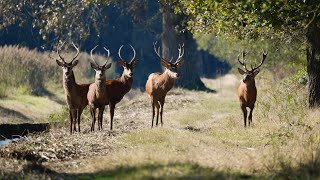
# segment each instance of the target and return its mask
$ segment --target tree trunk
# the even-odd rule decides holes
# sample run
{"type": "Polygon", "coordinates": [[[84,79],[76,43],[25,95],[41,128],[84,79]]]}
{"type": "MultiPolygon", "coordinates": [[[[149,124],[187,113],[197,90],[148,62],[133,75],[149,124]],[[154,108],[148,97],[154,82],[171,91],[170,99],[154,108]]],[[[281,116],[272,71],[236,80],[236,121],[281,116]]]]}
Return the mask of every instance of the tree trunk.
{"type": "Polygon", "coordinates": [[[199,68],[200,63],[199,58],[199,52],[198,54],[196,43],[192,36],[192,35],[189,31],[179,32],[180,27],[184,17],[174,14],[172,8],[168,4],[164,3],[160,5],[162,10],[162,21],[163,33],[161,38],[162,40],[162,53],[163,57],[169,60],[174,56],[174,61],[178,56],[178,44],[184,44],[185,52],[183,59],[184,59],[184,64],[179,70],[180,75],[181,75],[177,81],[176,85],[185,88],[190,89],[205,90],[206,88],[200,78],[198,73],[200,69],[199,68]]]}
{"type": "Polygon", "coordinates": [[[307,63],[308,83],[309,103],[309,107],[311,108],[320,107],[320,29],[317,25],[315,20],[309,27],[307,33],[306,38],[307,36],[307,63]]]}

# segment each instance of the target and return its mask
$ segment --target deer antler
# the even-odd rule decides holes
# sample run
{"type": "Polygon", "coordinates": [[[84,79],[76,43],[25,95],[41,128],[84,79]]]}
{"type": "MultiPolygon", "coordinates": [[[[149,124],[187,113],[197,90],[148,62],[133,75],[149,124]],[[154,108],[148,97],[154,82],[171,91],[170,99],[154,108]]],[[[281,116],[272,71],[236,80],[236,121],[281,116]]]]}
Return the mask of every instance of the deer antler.
{"type": "MultiPolygon", "coordinates": [[[[160,53],[160,45],[157,49],[156,47],[157,41],[153,43],[154,50],[159,58],[163,61],[168,64],[168,61],[161,56],[160,53]]],[[[171,58],[170,62],[172,60],[171,58]]]]}
{"type": "Polygon", "coordinates": [[[131,62],[135,59],[136,53],[136,52],[132,45],[130,45],[133,51],[133,56],[129,63],[133,63],[131,62]]]}
{"type": "Polygon", "coordinates": [[[268,53],[267,51],[262,50],[262,59],[260,64],[254,68],[252,68],[252,72],[253,71],[259,68],[264,62],[268,53]]]}
{"type": "Polygon", "coordinates": [[[182,44],[182,47],[179,43],[179,49],[178,47],[179,54],[177,59],[175,63],[176,64],[182,61],[182,58],[184,54],[184,44],[182,44]]]}
{"type": "Polygon", "coordinates": [[[93,55],[94,54],[92,54],[94,49],[96,49],[98,45],[96,45],[90,52],[90,54],[91,58],[96,65],[98,65],[96,61],[94,60],[93,55]]]}
{"type": "MultiPolygon", "coordinates": [[[[96,65],[98,65],[98,63],[94,60],[93,56],[93,52],[98,46],[97,44],[90,52],[90,54],[91,58],[96,65]]],[[[108,49],[104,47],[103,47],[106,52],[107,50],[107,58],[105,64],[102,66],[105,66],[109,60],[110,53],[109,49],[108,49]]]]}
{"type": "Polygon", "coordinates": [[[125,61],[121,56],[121,50],[123,46],[124,45],[121,45],[118,51],[118,55],[121,60],[125,61]]]}
{"type": "Polygon", "coordinates": [[[57,53],[60,59],[65,63],[66,63],[64,59],[60,54],[60,50],[63,46],[65,43],[64,41],[61,45],[60,47],[58,43],[57,48],[57,53]]]}
{"type": "Polygon", "coordinates": [[[77,58],[80,52],[78,47],[72,42],[72,44],[77,51],[77,53],[72,60],[71,63],[77,58]]]}
{"type": "Polygon", "coordinates": [[[110,53],[109,49],[107,49],[104,47],[103,47],[106,52],[107,50],[108,55],[107,53],[107,59],[104,65],[102,66],[105,66],[109,60],[110,53]]]}
{"type": "Polygon", "coordinates": [[[243,67],[246,71],[250,71],[246,68],[245,57],[246,56],[248,52],[244,51],[242,51],[242,62],[241,62],[239,57],[240,55],[240,53],[237,57],[238,61],[243,67]]]}
{"type": "Polygon", "coordinates": [[[172,63],[173,58],[172,56],[169,62],[172,63]]]}

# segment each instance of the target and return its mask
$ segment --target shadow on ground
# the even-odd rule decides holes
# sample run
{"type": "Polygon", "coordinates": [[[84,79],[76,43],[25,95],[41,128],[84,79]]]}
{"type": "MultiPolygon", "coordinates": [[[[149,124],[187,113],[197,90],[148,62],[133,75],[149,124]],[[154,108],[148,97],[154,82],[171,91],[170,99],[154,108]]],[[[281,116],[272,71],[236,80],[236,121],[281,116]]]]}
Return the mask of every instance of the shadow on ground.
{"type": "MultiPolygon", "coordinates": [[[[4,115],[2,116],[7,116],[14,117],[25,120],[29,120],[29,118],[23,114],[17,111],[7,108],[0,106],[0,114],[4,115]]],[[[1,129],[0,131],[1,133],[1,129]]]]}
{"type": "Polygon", "coordinates": [[[259,178],[255,177],[241,173],[235,173],[219,171],[212,168],[203,167],[199,165],[195,164],[181,163],[173,163],[164,165],[162,164],[149,164],[140,166],[126,167],[119,167],[111,170],[92,173],[72,174],[58,173],[49,169],[48,169],[40,164],[35,163],[31,163],[24,166],[23,170],[20,172],[12,173],[0,172],[0,178],[11,179],[28,178],[26,177],[37,178],[66,179],[132,179],[173,179],[238,179],[259,178]]]}
{"type": "Polygon", "coordinates": [[[307,179],[318,179],[320,176],[319,167],[320,169],[319,163],[314,167],[314,163],[302,165],[296,168],[293,168],[289,166],[284,166],[280,171],[270,172],[269,174],[262,176],[246,174],[239,172],[230,172],[218,170],[213,168],[205,167],[192,163],[149,164],[140,166],[133,166],[129,167],[125,166],[118,167],[114,169],[92,173],[81,173],[77,174],[59,173],[44,166],[41,163],[29,161],[20,172],[5,172],[0,169],[0,179],[28,179],[32,178],[41,179],[304,179],[308,177],[307,179]]]}
{"type": "Polygon", "coordinates": [[[36,124],[24,123],[22,124],[0,124],[0,139],[6,138],[8,139],[12,138],[13,135],[25,136],[26,135],[29,133],[42,132],[49,130],[51,124],[55,124],[53,123],[40,123],[36,124]]]}

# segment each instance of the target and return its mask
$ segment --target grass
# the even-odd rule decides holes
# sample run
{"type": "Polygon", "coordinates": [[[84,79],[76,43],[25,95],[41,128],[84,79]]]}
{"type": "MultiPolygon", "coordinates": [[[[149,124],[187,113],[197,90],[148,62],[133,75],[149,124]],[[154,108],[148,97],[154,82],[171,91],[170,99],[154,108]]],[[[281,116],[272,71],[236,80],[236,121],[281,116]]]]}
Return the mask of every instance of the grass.
{"type": "Polygon", "coordinates": [[[32,122],[37,122],[42,121],[44,117],[45,117],[49,114],[60,112],[62,107],[61,104],[51,100],[47,97],[42,97],[27,95],[16,95],[18,96],[14,96],[3,98],[0,101],[0,105],[3,110],[2,115],[2,123],[6,122],[7,123],[11,123],[32,122]]]}
{"type": "MultiPolygon", "coordinates": [[[[136,90],[131,91],[117,106],[114,119],[114,130],[109,130],[109,117],[108,108],[104,118],[104,130],[99,132],[90,132],[90,117],[87,111],[83,114],[82,126],[82,133],[68,134],[68,121],[62,126],[55,127],[48,133],[37,135],[29,136],[27,141],[22,141],[0,150],[0,164],[3,159],[20,168],[17,174],[24,174],[28,177],[38,176],[78,179],[149,179],[156,178],[165,179],[170,178],[174,179],[197,178],[210,179],[214,178],[229,179],[247,178],[258,179],[296,179],[307,178],[312,179],[319,178],[320,158],[320,136],[319,109],[308,110],[306,106],[306,94],[305,85],[290,78],[276,81],[266,72],[261,72],[257,78],[258,96],[256,107],[253,114],[253,127],[243,128],[242,115],[236,95],[236,87],[239,77],[232,75],[221,77],[215,80],[203,79],[209,88],[217,90],[217,93],[200,92],[178,89],[174,89],[167,95],[164,113],[164,126],[151,128],[151,109],[147,95],[143,92],[136,90]],[[22,157],[37,156],[41,161],[27,161],[16,159],[9,153],[13,151],[23,155],[22,157]],[[30,163],[41,165],[41,168],[37,167],[30,168],[30,163]]],[[[67,111],[49,117],[56,120],[67,119],[67,111]]],[[[39,103],[32,104],[27,97],[17,97],[21,101],[32,106],[45,106],[39,103]]],[[[10,167],[3,162],[1,171],[10,175],[10,167]]]]}
{"type": "MultiPolygon", "coordinates": [[[[46,87],[53,87],[49,84],[58,84],[58,87],[61,87],[62,69],[56,64],[55,59],[57,57],[56,53],[46,52],[42,53],[35,50],[31,50],[27,48],[18,46],[4,46],[0,48],[0,98],[17,94],[46,95],[50,89],[46,89],[46,87]]],[[[94,72],[89,64],[90,56],[86,53],[81,53],[79,57],[79,64],[74,69],[78,82],[91,82],[94,76],[94,72]]],[[[74,56],[74,52],[61,53],[62,55],[67,61],[74,56]]],[[[107,71],[107,77],[113,77],[115,68],[113,65],[112,68],[107,71]]],[[[99,55],[95,55],[96,62],[104,61],[105,57],[99,55]]]]}

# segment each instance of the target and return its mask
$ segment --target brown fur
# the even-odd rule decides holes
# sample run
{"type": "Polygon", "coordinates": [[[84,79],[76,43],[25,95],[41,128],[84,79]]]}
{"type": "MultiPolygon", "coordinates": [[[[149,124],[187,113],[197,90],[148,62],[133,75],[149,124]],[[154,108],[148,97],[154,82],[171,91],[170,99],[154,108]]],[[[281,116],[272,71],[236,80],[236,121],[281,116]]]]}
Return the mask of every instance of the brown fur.
{"type": "Polygon", "coordinates": [[[91,131],[94,131],[94,129],[96,118],[96,109],[98,109],[98,126],[99,130],[102,130],[102,126],[103,112],[105,108],[106,100],[107,99],[109,98],[108,94],[106,92],[106,86],[104,82],[105,80],[106,79],[98,80],[96,78],[95,83],[90,84],[89,90],[87,94],[87,97],[90,108],[90,112],[92,116],[93,120],[92,122],[91,131]]]}
{"type": "Polygon", "coordinates": [[[264,51],[263,50],[261,63],[257,66],[253,68],[253,66],[251,70],[247,70],[245,58],[248,52],[244,51],[242,53],[242,61],[240,61],[240,55],[238,55],[238,62],[242,65],[245,70],[238,68],[239,74],[244,75],[243,79],[239,82],[238,91],[238,95],[242,112],[243,112],[244,126],[245,127],[246,127],[247,119],[247,106],[250,110],[250,112],[248,118],[249,126],[251,126],[252,122],[252,113],[254,109],[257,96],[257,91],[255,83],[255,79],[256,75],[261,71],[259,69],[264,62],[268,53],[264,51]]]}
{"type": "Polygon", "coordinates": [[[171,90],[174,85],[175,82],[177,77],[175,77],[171,76],[171,71],[167,69],[166,68],[165,72],[161,73],[158,72],[150,74],[146,83],[146,91],[148,95],[151,99],[151,103],[153,112],[152,119],[152,126],[150,127],[153,127],[153,123],[155,114],[155,106],[157,109],[157,115],[156,126],[158,125],[159,111],[160,107],[161,108],[160,113],[161,125],[163,125],[162,117],[164,104],[165,103],[165,99],[167,92],[171,90]]]}
{"type": "MultiPolygon", "coordinates": [[[[87,96],[90,109],[91,117],[92,115],[92,120],[91,131],[94,131],[95,124],[96,118],[96,109],[98,109],[98,126],[99,130],[102,130],[103,110],[104,112],[106,101],[107,98],[108,100],[108,94],[106,91],[106,86],[105,82],[106,78],[105,75],[105,71],[111,67],[112,63],[107,64],[108,60],[108,58],[103,66],[99,65],[98,65],[96,61],[94,59],[92,54],[93,50],[98,46],[96,46],[90,51],[92,62],[90,64],[92,68],[96,71],[95,78],[95,83],[90,84],[89,90],[87,96]]],[[[104,47],[104,48],[107,52],[109,58],[110,52],[110,51],[104,47]]]]}
{"type": "Polygon", "coordinates": [[[110,110],[110,128],[112,131],[113,127],[113,123],[114,111],[116,104],[120,102],[126,93],[128,93],[132,87],[133,77],[126,77],[124,73],[123,73],[121,77],[117,79],[109,80],[105,81],[106,87],[106,92],[109,96],[110,97],[106,100],[106,104],[109,104],[110,110]]]}
{"type": "Polygon", "coordinates": [[[132,86],[133,78],[133,71],[135,67],[138,63],[139,62],[135,57],[136,53],[133,47],[130,45],[133,51],[133,56],[131,60],[130,60],[128,64],[121,56],[121,50],[123,46],[120,47],[118,52],[119,58],[120,58],[118,62],[124,69],[121,77],[117,79],[109,80],[105,81],[106,90],[105,90],[109,97],[105,99],[105,105],[109,104],[110,114],[110,130],[114,129],[113,128],[113,123],[114,111],[116,104],[120,102],[125,94],[129,92],[132,86]]]}
{"type": "Polygon", "coordinates": [[[244,127],[246,127],[247,111],[247,109],[245,108],[249,107],[250,109],[249,117],[248,118],[249,126],[251,125],[252,121],[252,113],[255,105],[257,94],[257,89],[256,89],[254,77],[253,77],[245,82],[244,83],[244,79],[240,80],[238,88],[238,95],[242,112],[243,112],[244,123],[244,127]]]}
{"type": "Polygon", "coordinates": [[[90,84],[78,84],[76,83],[73,71],[71,71],[70,74],[67,78],[64,74],[63,77],[63,85],[65,93],[65,97],[68,107],[69,111],[70,125],[70,132],[72,135],[74,129],[75,132],[76,130],[76,122],[78,122],[78,130],[80,133],[80,119],[84,108],[88,105],[88,101],[86,97],[89,87],[90,84]],[[74,126],[73,129],[72,130],[72,125],[74,122],[74,126]]]}
{"type": "Polygon", "coordinates": [[[168,61],[160,55],[160,47],[156,47],[157,42],[153,43],[154,50],[157,55],[160,59],[161,64],[166,70],[162,73],[157,72],[155,73],[150,74],[146,83],[146,91],[148,95],[151,99],[152,113],[153,111],[152,118],[152,123],[151,127],[153,127],[154,118],[155,114],[155,106],[157,109],[157,115],[156,126],[158,126],[159,113],[159,109],[161,108],[160,112],[161,126],[163,125],[162,117],[166,94],[174,86],[176,80],[179,76],[179,73],[177,72],[178,68],[179,68],[183,65],[184,61],[182,58],[184,54],[184,45],[179,45],[178,52],[179,52],[178,57],[174,63],[172,63],[172,59],[168,61]]]}

